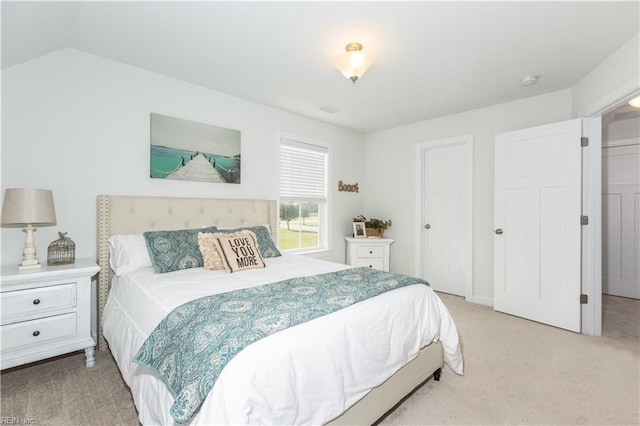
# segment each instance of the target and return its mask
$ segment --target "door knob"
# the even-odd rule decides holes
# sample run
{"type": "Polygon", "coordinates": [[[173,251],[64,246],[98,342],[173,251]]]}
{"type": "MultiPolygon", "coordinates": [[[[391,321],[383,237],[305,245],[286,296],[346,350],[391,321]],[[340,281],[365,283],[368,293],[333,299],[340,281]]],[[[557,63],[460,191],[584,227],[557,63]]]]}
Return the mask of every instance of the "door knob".
{"type": "Polygon", "coordinates": [[[495,232],[498,236],[499,235],[503,234],[503,230],[500,228],[499,228],[495,230],[495,232]]]}
{"type": "Polygon", "coordinates": [[[430,229],[431,227],[431,225],[429,224],[427,224],[423,227],[426,229],[430,229]]]}

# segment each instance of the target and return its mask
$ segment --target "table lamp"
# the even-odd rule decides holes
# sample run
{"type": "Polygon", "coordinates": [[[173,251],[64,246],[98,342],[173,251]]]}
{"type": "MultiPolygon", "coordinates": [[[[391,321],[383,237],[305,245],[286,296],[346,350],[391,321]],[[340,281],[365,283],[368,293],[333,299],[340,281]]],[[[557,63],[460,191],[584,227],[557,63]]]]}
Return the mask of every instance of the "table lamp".
{"type": "Polygon", "coordinates": [[[5,190],[1,216],[1,225],[5,227],[23,227],[23,232],[25,232],[25,243],[22,261],[18,268],[19,270],[32,269],[36,269],[42,267],[36,256],[36,248],[34,242],[34,233],[37,229],[36,226],[50,226],[56,224],[56,218],[54,205],[52,191],[44,189],[24,188],[9,188],[5,190]]]}

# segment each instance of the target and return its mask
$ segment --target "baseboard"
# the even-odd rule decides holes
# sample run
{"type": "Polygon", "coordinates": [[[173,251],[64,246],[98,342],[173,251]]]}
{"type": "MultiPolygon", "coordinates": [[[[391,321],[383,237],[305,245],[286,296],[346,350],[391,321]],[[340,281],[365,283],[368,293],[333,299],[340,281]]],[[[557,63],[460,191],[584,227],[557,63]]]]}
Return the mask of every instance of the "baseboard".
{"type": "Polygon", "coordinates": [[[476,295],[472,296],[471,302],[488,306],[493,307],[493,299],[491,298],[480,296],[474,296],[476,295]]]}

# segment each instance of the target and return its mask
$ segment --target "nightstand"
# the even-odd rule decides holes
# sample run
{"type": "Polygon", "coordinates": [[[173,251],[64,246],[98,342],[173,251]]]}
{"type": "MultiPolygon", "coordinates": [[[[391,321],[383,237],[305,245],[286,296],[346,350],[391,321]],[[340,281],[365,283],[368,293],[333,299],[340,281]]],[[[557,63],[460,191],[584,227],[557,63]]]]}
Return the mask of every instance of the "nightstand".
{"type": "Polygon", "coordinates": [[[394,241],[393,239],[383,238],[361,238],[345,237],[347,246],[346,255],[346,263],[353,266],[368,267],[389,272],[389,258],[390,246],[394,241]]]}
{"type": "Polygon", "coordinates": [[[2,266],[0,285],[0,335],[2,344],[0,350],[0,369],[4,369],[75,351],[85,350],[87,369],[95,365],[95,341],[91,333],[91,279],[100,269],[94,260],[78,260],[74,264],[55,266],[43,265],[41,269],[18,271],[17,266],[2,266]]]}

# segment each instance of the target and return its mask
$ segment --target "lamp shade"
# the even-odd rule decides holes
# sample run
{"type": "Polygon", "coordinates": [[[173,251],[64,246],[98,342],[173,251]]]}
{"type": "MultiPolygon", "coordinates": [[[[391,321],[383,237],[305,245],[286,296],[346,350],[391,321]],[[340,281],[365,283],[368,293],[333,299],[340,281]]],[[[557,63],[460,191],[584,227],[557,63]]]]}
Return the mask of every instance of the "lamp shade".
{"type": "Polygon", "coordinates": [[[51,190],[30,188],[9,188],[5,190],[1,216],[1,222],[2,226],[22,226],[29,225],[44,226],[56,224],[56,217],[52,191],[51,190]]]}

